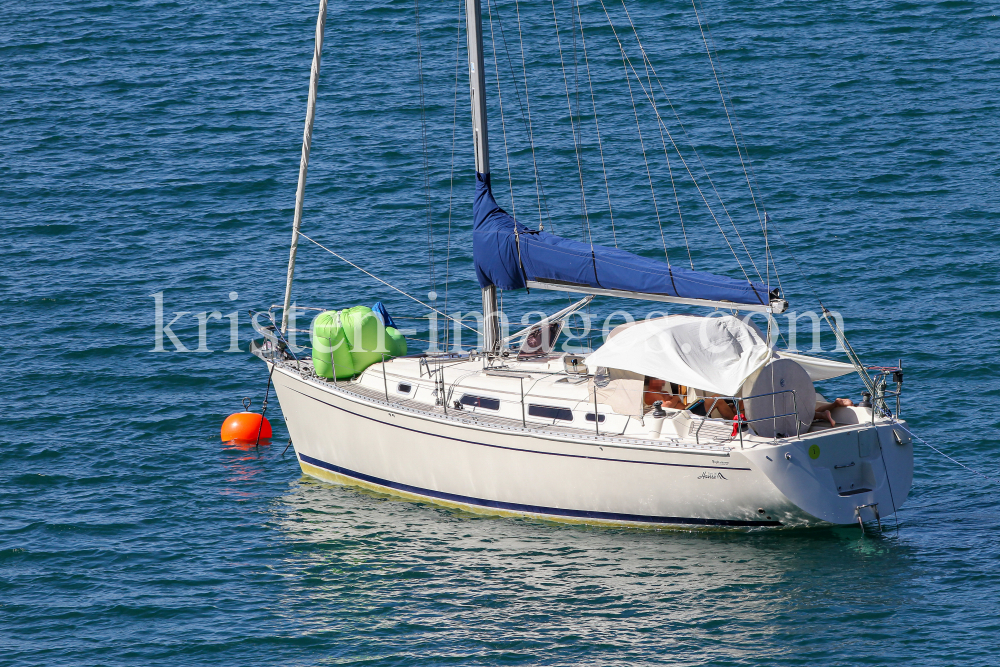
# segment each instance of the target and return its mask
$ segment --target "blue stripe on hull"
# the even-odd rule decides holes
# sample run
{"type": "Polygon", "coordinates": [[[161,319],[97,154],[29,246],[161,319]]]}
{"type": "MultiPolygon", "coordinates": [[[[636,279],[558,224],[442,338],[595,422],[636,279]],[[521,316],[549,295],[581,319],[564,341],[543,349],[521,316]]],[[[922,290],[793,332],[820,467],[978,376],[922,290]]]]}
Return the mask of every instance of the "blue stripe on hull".
{"type": "Polygon", "coordinates": [[[783,525],[778,521],[748,521],[738,520],[652,516],[622,513],[578,510],[546,507],[483,499],[433,490],[395,482],[344,468],[298,452],[299,459],[308,464],[359,480],[399,491],[431,498],[481,507],[521,513],[547,515],[555,517],[655,524],[696,525],[706,525],[740,527],[766,527],[783,525]]]}

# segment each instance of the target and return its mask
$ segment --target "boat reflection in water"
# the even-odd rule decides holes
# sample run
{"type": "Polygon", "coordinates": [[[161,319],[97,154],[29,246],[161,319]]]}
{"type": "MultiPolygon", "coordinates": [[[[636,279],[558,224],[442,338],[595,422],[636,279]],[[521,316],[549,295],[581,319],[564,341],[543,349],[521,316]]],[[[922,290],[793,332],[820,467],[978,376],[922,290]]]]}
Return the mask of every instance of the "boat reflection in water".
{"type": "Polygon", "coordinates": [[[908,547],[895,537],[863,538],[857,526],[794,531],[652,531],[574,526],[521,519],[484,517],[424,504],[410,503],[351,487],[336,486],[302,477],[276,507],[278,524],[289,545],[288,590],[280,608],[307,632],[337,643],[340,659],[413,659],[428,655],[469,659],[505,656],[516,662],[554,647],[587,655],[610,652],[621,657],[633,650],[646,657],[668,650],[671,664],[698,664],[720,660],[778,660],[811,650],[817,641],[841,643],[829,613],[839,607],[871,613],[871,618],[886,618],[908,604],[906,580],[913,578],[908,547]],[[830,583],[852,581],[848,588],[830,583]]]}

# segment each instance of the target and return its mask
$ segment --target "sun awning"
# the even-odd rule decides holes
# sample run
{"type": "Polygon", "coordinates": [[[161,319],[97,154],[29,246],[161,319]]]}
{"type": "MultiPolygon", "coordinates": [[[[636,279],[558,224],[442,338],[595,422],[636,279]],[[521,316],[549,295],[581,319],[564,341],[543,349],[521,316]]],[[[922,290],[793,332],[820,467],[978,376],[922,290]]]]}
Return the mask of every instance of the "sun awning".
{"type": "Polygon", "coordinates": [[[852,364],[780,350],[775,350],[776,357],[785,358],[795,361],[804,368],[813,382],[817,382],[849,374],[856,371],[852,364]]]}
{"type": "Polygon", "coordinates": [[[772,358],[772,351],[756,329],[734,316],[708,317],[676,315],[634,324],[607,341],[603,346],[587,357],[586,363],[589,368],[605,367],[625,370],[724,395],[736,395],[746,380],[772,358]]]}

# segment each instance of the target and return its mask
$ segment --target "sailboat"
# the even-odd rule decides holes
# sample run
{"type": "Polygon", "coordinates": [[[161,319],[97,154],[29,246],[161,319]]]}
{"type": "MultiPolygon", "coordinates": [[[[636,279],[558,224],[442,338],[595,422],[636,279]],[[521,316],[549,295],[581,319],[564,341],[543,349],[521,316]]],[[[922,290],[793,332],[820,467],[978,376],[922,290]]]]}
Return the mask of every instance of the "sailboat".
{"type": "Polygon", "coordinates": [[[320,2],[289,263],[281,323],[274,317],[251,350],[267,364],[301,470],[308,476],[477,513],[589,524],[663,528],[721,527],[766,528],[861,523],[894,515],[909,494],[913,469],[912,440],[899,415],[902,368],[863,366],[834,320],[823,315],[847,350],[849,364],[773,349],[768,337],[741,313],[781,313],[789,306],[780,293],[758,282],[697,271],[527,227],[498,205],[491,186],[481,0],[465,0],[474,147],[473,258],[483,300],[482,348],[468,353],[406,354],[389,317],[366,308],[324,312],[313,321],[311,357],[295,353],[287,338],[293,274],[300,230],[327,1],[320,2]],[[555,351],[555,342],[567,317],[596,297],[627,298],[707,307],[708,315],[670,315],[620,326],[597,351],[584,355],[555,351]],[[501,337],[497,290],[559,290],[583,295],[580,301],[512,335],[501,337]],[[820,398],[813,383],[856,371],[868,390],[861,405],[833,405],[832,423],[813,420],[820,398]]]}

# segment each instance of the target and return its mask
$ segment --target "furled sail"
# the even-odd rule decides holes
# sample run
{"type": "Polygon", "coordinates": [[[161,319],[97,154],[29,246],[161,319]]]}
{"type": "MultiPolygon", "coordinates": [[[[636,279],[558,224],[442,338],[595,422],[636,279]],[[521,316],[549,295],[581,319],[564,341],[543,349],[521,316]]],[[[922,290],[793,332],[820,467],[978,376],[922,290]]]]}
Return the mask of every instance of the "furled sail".
{"type": "Polygon", "coordinates": [[[527,228],[498,206],[491,192],[489,175],[477,174],[473,237],[475,269],[481,287],[495,286],[505,290],[523,288],[530,285],[589,289],[635,294],[640,299],[644,294],[688,299],[766,306],[779,297],[759,283],[694,271],[605,246],[587,244],[527,228]]]}

